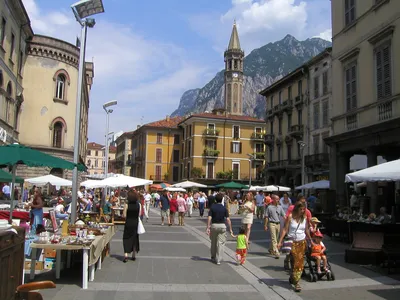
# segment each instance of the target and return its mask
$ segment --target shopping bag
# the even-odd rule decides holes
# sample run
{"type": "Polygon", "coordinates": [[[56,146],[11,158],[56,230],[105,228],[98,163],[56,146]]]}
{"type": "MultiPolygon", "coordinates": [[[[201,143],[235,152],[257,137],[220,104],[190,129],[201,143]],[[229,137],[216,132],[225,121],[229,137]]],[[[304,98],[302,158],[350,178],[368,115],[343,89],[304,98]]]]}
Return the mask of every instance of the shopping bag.
{"type": "Polygon", "coordinates": [[[140,218],[139,217],[138,224],[137,233],[140,235],[145,233],[145,229],[142,222],[140,218]]]}

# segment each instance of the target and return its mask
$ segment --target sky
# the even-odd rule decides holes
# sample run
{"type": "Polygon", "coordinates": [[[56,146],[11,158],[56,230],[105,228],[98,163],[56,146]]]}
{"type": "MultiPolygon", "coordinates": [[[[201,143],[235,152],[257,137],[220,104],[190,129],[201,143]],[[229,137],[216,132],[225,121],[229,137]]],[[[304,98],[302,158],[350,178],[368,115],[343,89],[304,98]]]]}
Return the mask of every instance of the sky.
{"type": "MultiPolygon", "coordinates": [[[[133,130],[139,125],[162,119],[173,112],[178,106],[180,98],[185,90],[201,87],[213,78],[224,66],[223,53],[228,44],[233,22],[237,23],[241,45],[246,53],[267,43],[282,39],[286,34],[290,34],[301,40],[312,37],[320,37],[331,41],[331,28],[330,1],[326,0],[126,0],[103,0],[106,13],[95,15],[96,25],[88,31],[86,61],[93,61],[95,66],[95,76],[90,98],[89,125],[89,141],[104,143],[105,115],[102,105],[112,100],[118,101],[110,118],[110,132],[127,131],[133,130]]],[[[51,36],[75,44],[76,39],[80,34],[80,28],[73,15],[70,6],[78,0],[23,0],[35,33],[51,36]]]]}

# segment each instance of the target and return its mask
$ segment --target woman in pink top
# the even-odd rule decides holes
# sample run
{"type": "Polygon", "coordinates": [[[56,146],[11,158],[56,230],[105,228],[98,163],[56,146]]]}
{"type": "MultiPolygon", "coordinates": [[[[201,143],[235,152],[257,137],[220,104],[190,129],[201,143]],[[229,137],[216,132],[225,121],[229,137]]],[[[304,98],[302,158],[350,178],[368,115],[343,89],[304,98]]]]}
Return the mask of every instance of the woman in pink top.
{"type": "Polygon", "coordinates": [[[178,205],[177,201],[178,193],[174,193],[171,199],[170,200],[170,222],[169,226],[175,225],[175,215],[178,209],[178,205]]]}
{"type": "Polygon", "coordinates": [[[177,202],[178,208],[178,218],[179,224],[180,226],[184,226],[184,217],[187,210],[187,205],[185,200],[180,193],[178,196],[177,202]]]}

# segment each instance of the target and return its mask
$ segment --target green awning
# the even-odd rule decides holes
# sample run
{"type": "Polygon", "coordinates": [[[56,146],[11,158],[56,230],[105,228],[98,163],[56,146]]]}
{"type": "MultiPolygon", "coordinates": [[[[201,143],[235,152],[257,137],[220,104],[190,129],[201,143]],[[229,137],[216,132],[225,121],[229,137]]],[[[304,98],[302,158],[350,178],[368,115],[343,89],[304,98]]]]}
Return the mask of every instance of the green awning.
{"type": "MultiPolygon", "coordinates": [[[[12,174],[9,173],[5,171],[0,169],[0,182],[4,182],[11,183],[12,181],[12,174]]],[[[24,181],[24,179],[16,176],[15,181],[17,183],[23,183],[24,181]]]]}
{"type": "Polygon", "coordinates": [[[248,186],[243,184],[238,183],[233,181],[227,183],[223,183],[215,186],[216,188],[233,189],[244,189],[248,188],[248,186]]]}
{"type": "MultiPolygon", "coordinates": [[[[30,167],[49,167],[56,168],[67,169],[71,170],[75,168],[75,164],[66,160],[56,157],[50,155],[40,151],[18,144],[12,144],[8,145],[0,146],[0,168],[9,167],[20,164],[26,165],[30,167]]],[[[78,164],[78,171],[85,171],[86,167],[82,164],[78,164]]]]}

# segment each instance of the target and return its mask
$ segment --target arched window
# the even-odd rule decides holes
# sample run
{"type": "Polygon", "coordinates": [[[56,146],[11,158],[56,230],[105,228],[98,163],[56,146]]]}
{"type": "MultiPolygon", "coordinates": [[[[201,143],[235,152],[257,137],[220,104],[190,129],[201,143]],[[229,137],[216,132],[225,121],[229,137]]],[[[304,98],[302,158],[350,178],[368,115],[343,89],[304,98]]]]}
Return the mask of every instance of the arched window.
{"type": "Polygon", "coordinates": [[[7,89],[6,88],[7,95],[8,97],[12,97],[12,83],[10,82],[8,82],[7,89]]]}
{"type": "Polygon", "coordinates": [[[8,82],[6,90],[6,107],[5,118],[7,123],[10,123],[11,121],[12,109],[12,105],[11,101],[12,97],[12,83],[10,82],[8,82]]]}
{"type": "Polygon", "coordinates": [[[63,74],[59,74],[57,77],[56,82],[56,93],[55,97],[58,99],[64,100],[65,91],[65,87],[66,79],[64,75],[63,74]]]}
{"type": "Polygon", "coordinates": [[[53,147],[57,148],[61,148],[62,146],[62,138],[63,124],[59,121],[57,121],[53,126],[53,147]]]}

